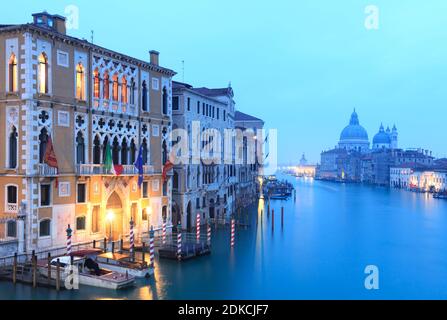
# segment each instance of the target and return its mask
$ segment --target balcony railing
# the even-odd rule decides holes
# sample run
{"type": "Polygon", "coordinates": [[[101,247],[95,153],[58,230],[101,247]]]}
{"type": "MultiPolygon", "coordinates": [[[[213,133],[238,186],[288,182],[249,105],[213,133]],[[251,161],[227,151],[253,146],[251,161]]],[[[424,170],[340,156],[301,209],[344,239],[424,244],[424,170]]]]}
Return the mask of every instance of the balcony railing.
{"type": "MultiPolygon", "coordinates": [[[[104,165],[96,164],[78,164],[75,172],[79,175],[112,175],[112,172],[106,169],[104,165]]],[[[138,175],[138,169],[133,165],[123,165],[123,170],[121,175],[138,175]]],[[[143,166],[143,171],[144,175],[149,175],[155,173],[154,167],[149,165],[143,166]]]]}
{"type": "Polygon", "coordinates": [[[18,211],[18,204],[12,203],[7,203],[6,209],[6,213],[17,213],[18,211]]]}
{"type": "Polygon", "coordinates": [[[39,164],[38,167],[38,175],[41,176],[57,176],[57,169],[52,167],[50,167],[46,164],[39,164]]]}

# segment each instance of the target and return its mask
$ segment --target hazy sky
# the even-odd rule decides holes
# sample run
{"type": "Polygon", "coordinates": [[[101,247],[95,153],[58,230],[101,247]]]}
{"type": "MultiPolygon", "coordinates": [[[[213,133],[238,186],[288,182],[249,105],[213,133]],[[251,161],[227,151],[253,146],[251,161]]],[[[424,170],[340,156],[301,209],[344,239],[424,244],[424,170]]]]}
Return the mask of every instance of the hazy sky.
{"type": "Polygon", "coordinates": [[[113,1],[34,1],[14,0],[14,7],[21,10],[0,10],[0,24],[31,22],[31,13],[44,10],[63,15],[66,6],[72,4],[78,6],[80,11],[79,29],[69,31],[70,35],[90,39],[90,30],[94,30],[96,44],[142,59],[148,59],[148,49],[160,50],[160,63],[179,72],[174,80],[183,81],[181,60],[185,61],[185,81],[195,86],[224,87],[232,82],[238,109],[264,119],[268,127],[279,129],[279,157],[280,162],[297,161],[304,151],[311,161],[318,161],[320,151],[334,147],[355,106],[361,123],[367,130],[371,140],[383,120],[384,125],[398,125],[400,146],[430,148],[437,156],[447,156],[446,130],[447,124],[447,0],[378,0],[372,1],[352,0],[266,1],[228,0],[224,1],[196,0],[145,1],[139,0],[113,1]],[[379,30],[365,29],[365,7],[372,4],[379,8],[379,30]]]}

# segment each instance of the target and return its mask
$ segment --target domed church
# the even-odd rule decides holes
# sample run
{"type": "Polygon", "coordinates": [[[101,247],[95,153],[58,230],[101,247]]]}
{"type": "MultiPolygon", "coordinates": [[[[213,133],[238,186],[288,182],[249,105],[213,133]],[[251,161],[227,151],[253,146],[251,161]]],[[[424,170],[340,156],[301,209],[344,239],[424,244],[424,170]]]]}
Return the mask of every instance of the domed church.
{"type": "Polygon", "coordinates": [[[398,134],[396,126],[394,124],[392,131],[391,131],[389,127],[385,130],[383,126],[383,124],[380,125],[379,132],[374,136],[373,141],[373,150],[386,149],[397,149],[398,147],[398,134]]]}
{"type": "MultiPolygon", "coordinates": [[[[345,127],[341,133],[338,148],[350,151],[355,151],[365,153],[370,151],[369,147],[370,145],[367,131],[360,124],[358,115],[354,109],[348,126],[345,127]]],[[[396,126],[394,125],[391,131],[389,127],[385,130],[382,123],[379,129],[379,132],[373,137],[372,150],[391,149],[398,149],[398,134],[396,126]]]]}
{"type": "Polygon", "coordinates": [[[344,149],[351,151],[365,152],[369,150],[369,145],[370,145],[367,131],[360,125],[359,119],[355,109],[354,109],[348,126],[344,128],[340,136],[339,148],[344,149]]]}

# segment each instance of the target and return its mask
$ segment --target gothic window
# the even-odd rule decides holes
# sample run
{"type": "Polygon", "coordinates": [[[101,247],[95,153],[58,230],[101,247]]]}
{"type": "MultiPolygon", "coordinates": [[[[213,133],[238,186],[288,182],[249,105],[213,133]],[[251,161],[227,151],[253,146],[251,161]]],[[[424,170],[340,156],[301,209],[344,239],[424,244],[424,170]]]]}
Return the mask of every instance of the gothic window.
{"type": "Polygon", "coordinates": [[[109,90],[110,81],[108,72],[106,71],[104,75],[103,88],[103,97],[104,99],[108,100],[110,99],[109,90]]]}
{"type": "Polygon", "coordinates": [[[18,77],[17,64],[17,59],[14,53],[12,54],[11,55],[9,61],[9,90],[10,92],[14,92],[18,91],[17,84],[18,77]]]}
{"type": "Polygon", "coordinates": [[[163,88],[162,101],[162,108],[163,114],[168,114],[168,95],[166,87],[163,88]]]}
{"type": "Polygon", "coordinates": [[[93,144],[93,163],[96,164],[101,164],[101,156],[100,158],[101,151],[100,140],[98,136],[95,136],[95,138],[93,144]]]}
{"type": "Polygon", "coordinates": [[[128,145],[126,139],[124,138],[122,143],[121,152],[121,164],[126,165],[128,164],[128,145]]]}
{"type": "Polygon", "coordinates": [[[7,195],[6,196],[8,205],[17,205],[18,190],[17,187],[18,186],[10,185],[6,188],[7,195]]]}
{"type": "Polygon", "coordinates": [[[127,80],[125,76],[122,77],[121,90],[121,99],[122,103],[127,104],[128,102],[128,95],[127,80]]]}
{"type": "Polygon", "coordinates": [[[76,68],[76,99],[84,101],[85,99],[85,70],[83,64],[79,62],[76,68]]]}
{"type": "Polygon", "coordinates": [[[134,78],[131,78],[130,93],[130,104],[133,105],[135,104],[135,83],[134,78]]]}
{"type": "Polygon", "coordinates": [[[17,166],[17,154],[18,148],[17,143],[18,135],[17,130],[15,126],[13,126],[9,137],[9,168],[16,168],[17,166]]]}
{"type": "Polygon", "coordinates": [[[112,150],[112,160],[114,164],[119,164],[119,154],[120,148],[119,143],[117,138],[115,137],[114,141],[113,139],[112,150]]]}
{"type": "Polygon", "coordinates": [[[142,88],[142,107],[143,111],[148,111],[148,94],[147,85],[146,81],[143,81],[142,88]]]}
{"type": "Polygon", "coordinates": [[[167,145],[166,140],[163,140],[162,147],[162,164],[164,165],[167,161],[168,160],[167,153],[167,145]]]}
{"type": "Polygon", "coordinates": [[[38,92],[42,94],[46,94],[49,92],[48,87],[48,59],[46,54],[45,53],[41,53],[38,60],[39,61],[38,68],[38,92]]]}
{"type": "Polygon", "coordinates": [[[94,89],[93,87],[94,98],[100,99],[100,82],[99,73],[98,69],[95,69],[94,74],[94,89]]]}
{"type": "Polygon", "coordinates": [[[85,164],[85,143],[84,138],[82,132],[78,132],[76,139],[76,158],[77,164],[85,164]]]}
{"type": "Polygon", "coordinates": [[[42,128],[41,132],[40,130],[39,141],[39,162],[43,164],[44,160],[47,144],[48,140],[48,133],[46,128],[42,128]]]}
{"type": "Polygon", "coordinates": [[[136,161],[136,145],[134,141],[134,139],[132,139],[130,146],[130,164],[134,164],[136,161]]]}
{"type": "Polygon", "coordinates": [[[142,148],[142,153],[143,163],[145,166],[148,162],[148,149],[147,140],[145,139],[143,139],[142,148]]]}
{"type": "Polygon", "coordinates": [[[112,88],[112,97],[114,101],[118,101],[119,99],[119,94],[118,96],[119,87],[118,76],[119,75],[115,74],[112,79],[113,83],[112,88]]]}
{"type": "Polygon", "coordinates": [[[107,146],[108,145],[110,144],[108,137],[109,136],[105,136],[103,144],[103,159],[106,159],[106,153],[105,155],[107,146]]]}

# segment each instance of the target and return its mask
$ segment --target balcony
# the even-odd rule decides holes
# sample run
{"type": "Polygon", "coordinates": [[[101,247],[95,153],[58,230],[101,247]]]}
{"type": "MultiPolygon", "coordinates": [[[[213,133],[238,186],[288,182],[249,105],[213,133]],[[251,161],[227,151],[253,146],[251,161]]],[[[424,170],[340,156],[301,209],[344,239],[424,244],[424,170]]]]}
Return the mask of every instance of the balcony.
{"type": "Polygon", "coordinates": [[[39,164],[38,167],[38,175],[41,176],[49,177],[53,177],[57,176],[57,170],[56,168],[50,167],[46,164],[39,164]]]}
{"type": "Polygon", "coordinates": [[[17,213],[18,211],[18,204],[14,203],[7,203],[6,208],[6,213],[17,213]]]}
{"type": "MultiPolygon", "coordinates": [[[[79,164],[76,168],[76,174],[81,176],[88,175],[112,175],[112,173],[106,169],[104,165],[96,164],[79,164]]],[[[123,165],[123,171],[120,175],[138,175],[138,171],[134,165],[123,165]]],[[[147,165],[143,166],[143,175],[151,175],[156,173],[153,166],[147,165]]]]}

